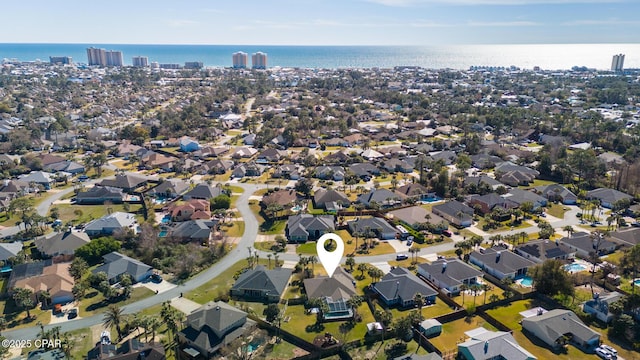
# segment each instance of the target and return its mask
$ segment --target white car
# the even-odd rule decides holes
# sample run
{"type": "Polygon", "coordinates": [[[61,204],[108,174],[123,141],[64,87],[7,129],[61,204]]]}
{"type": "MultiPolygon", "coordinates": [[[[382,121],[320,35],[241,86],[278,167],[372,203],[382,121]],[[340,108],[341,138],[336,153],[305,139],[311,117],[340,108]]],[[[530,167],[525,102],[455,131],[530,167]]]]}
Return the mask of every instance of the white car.
{"type": "Polygon", "coordinates": [[[604,344],[600,345],[600,349],[601,348],[613,355],[616,358],[618,353],[616,349],[608,345],[604,344]]]}
{"type": "Polygon", "coordinates": [[[600,358],[608,360],[613,359],[613,357],[611,353],[600,347],[599,347],[595,349],[595,352],[600,358]]]}

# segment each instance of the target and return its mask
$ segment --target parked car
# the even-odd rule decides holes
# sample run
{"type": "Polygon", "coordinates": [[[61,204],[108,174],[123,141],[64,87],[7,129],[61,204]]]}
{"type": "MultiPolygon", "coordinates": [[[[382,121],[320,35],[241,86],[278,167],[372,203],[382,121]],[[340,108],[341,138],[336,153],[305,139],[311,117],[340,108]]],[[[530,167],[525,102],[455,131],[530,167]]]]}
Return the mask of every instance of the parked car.
{"type": "Polygon", "coordinates": [[[396,256],[396,260],[399,261],[408,259],[408,255],[404,254],[399,254],[396,256]]]}
{"type": "Polygon", "coordinates": [[[451,237],[452,235],[451,231],[447,230],[445,230],[441,233],[444,235],[448,237],[451,237]]]}
{"type": "Polygon", "coordinates": [[[605,350],[611,354],[615,357],[617,358],[617,355],[618,353],[616,349],[608,345],[604,344],[603,344],[599,347],[605,350]]]}
{"type": "Polygon", "coordinates": [[[408,240],[406,244],[408,247],[412,246],[413,242],[413,240],[409,239],[411,240],[408,240]]]}
{"type": "Polygon", "coordinates": [[[75,308],[68,310],[67,314],[67,318],[69,319],[73,319],[77,317],[78,315],[78,310],[75,308]]]}
{"type": "Polygon", "coordinates": [[[595,349],[595,352],[600,358],[610,360],[608,359],[613,359],[613,355],[604,349],[600,347],[599,347],[595,349]]]}
{"type": "Polygon", "coordinates": [[[161,283],[163,281],[162,277],[158,274],[155,273],[151,275],[151,281],[155,283],[161,283]]]}

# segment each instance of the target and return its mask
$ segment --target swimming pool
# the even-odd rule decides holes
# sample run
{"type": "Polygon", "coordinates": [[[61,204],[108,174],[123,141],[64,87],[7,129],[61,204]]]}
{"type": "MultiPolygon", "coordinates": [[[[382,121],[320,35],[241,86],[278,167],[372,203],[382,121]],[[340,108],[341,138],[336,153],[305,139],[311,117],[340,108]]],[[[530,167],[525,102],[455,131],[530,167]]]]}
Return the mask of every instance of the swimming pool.
{"type": "Polygon", "coordinates": [[[302,207],[298,205],[295,206],[290,209],[295,212],[301,211],[302,209],[302,207]]]}
{"type": "Polygon", "coordinates": [[[573,262],[575,263],[568,264],[564,266],[564,270],[570,272],[576,272],[583,271],[587,269],[587,267],[582,264],[573,262]]]}
{"type": "Polygon", "coordinates": [[[640,286],[640,279],[637,279],[633,282],[635,286],[640,286]]]}
{"type": "Polygon", "coordinates": [[[525,276],[521,278],[519,282],[521,286],[528,287],[532,287],[533,283],[533,279],[532,278],[528,276],[525,276]]]}
{"type": "Polygon", "coordinates": [[[168,235],[168,231],[166,230],[161,230],[158,235],[160,237],[166,237],[168,235]]]}
{"type": "Polygon", "coordinates": [[[161,220],[161,222],[162,224],[166,224],[170,222],[171,220],[171,216],[167,214],[167,215],[164,216],[161,220]]]}

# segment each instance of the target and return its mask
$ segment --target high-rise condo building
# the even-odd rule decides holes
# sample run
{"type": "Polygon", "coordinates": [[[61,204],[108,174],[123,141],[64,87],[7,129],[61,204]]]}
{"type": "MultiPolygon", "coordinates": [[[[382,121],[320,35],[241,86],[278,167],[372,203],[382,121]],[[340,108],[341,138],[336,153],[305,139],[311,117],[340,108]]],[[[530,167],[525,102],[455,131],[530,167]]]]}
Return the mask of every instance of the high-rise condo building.
{"type": "Polygon", "coordinates": [[[92,66],[96,65],[101,66],[106,66],[106,50],[104,49],[100,49],[92,47],[88,48],[87,47],[87,51],[88,65],[92,66]]]}
{"type": "Polygon", "coordinates": [[[147,67],[149,66],[148,57],[144,56],[136,56],[132,58],[132,65],[135,67],[147,67]]]}
{"type": "Polygon", "coordinates": [[[187,69],[201,69],[205,66],[203,66],[203,62],[193,61],[189,61],[191,62],[185,62],[184,68],[187,69]]]}
{"type": "Polygon", "coordinates": [[[267,65],[267,54],[262,52],[257,52],[253,54],[252,55],[252,68],[257,69],[266,69],[267,65]]]}
{"type": "Polygon", "coordinates": [[[612,61],[611,70],[617,72],[622,72],[624,68],[624,63],[625,55],[623,54],[616,54],[618,55],[614,55],[612,61]]]}
{"type": "Polygon", "coordinates": [[[114,66],[119,67],[123,66],[123,55],[121,51],[109,50],[107,51],[106,52],[106,66],[114,66]]]}
{"type": "Polygon", "coordinates": [[[243,52],[237,52],[233,54],[232,58],[233,68],[243,68],[241,69],[247,68],[248,60],[248,54],[243,52]]]}
{"type": "Polygon", "coordinates": [[[91,66],[95,65],[100,66],[123,66],[123,55],[121,51],[108,50],[91,47],[87,49],[88,64],[91,66]]]}
{"type": "Polygon", "coordinates": [[[73,62],[72,57],[66,56],[50,56],[50,64],[60,64],[65,65],[72,64],[73,62]]]}

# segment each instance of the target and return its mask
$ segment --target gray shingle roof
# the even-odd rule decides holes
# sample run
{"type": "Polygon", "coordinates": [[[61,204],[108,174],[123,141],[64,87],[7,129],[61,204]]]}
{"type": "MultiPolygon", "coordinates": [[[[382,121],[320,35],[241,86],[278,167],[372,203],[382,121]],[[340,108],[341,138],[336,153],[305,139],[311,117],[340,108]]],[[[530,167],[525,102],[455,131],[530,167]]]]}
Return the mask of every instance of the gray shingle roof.
{"type": "Polygon", "coordinates": [[[108,280],[114,279],[125,273],[131,275],[134,281],[152,269],[152,267],[137,260],[116,252],[112,252],[103,256],[105,263],[93,270],[94,274],[101,272],[106,272],[108,280]]]}
{"type": "Polygon", "coordinates": [[[223,193],[222,188],[218,187],[214,187],[205,183],[201,183],[196,185],[195,187],[183,195],[186,198],[191,198],[204,199],[208,200],[217,197],[223,193]]]}
{"type": "Polygon", "coordinates": [[[400,196],[391,191],[387,189],[378,189],[369,192],[369,193],[362,194],[357,197],[357,202],[369,206],[372,201],[382,205],[391,204],[399,202],[400,196]]]}
{"type": "Polygon", "coordinates": [[[424,297],[429,297],[437,295],[437,291],[430,287],[407,269],[399,267],[395,267],[378,282],[374,286],[375,290],[384,297],[389,300],[399,299],[401,301],[409,301],[413,299],[418,292],[424,297]]]}
{"type": "Polygon", "coordinates": [[[254,269],[246,271],[240,275],[233,286],[231,291],[245,290],[243,289],[254,290],[261,290],[265,292],[269,292],[270,297],[274,295],[282,296],[293,270],[284,268],[268,269],[261,265],[259,265],[254,269]]]}
{"type": "Polygon", "coordinates": [[[187,182],[177,179],[168,179],[163,181],[158,185],[149,191],[150,194],[164,194],[168,192],[175,194],[181,194],[188,190],[189,186],[187,182]]]}
{"type": "Polygon", "coordinates": [[[614,189],[604,188],[599,188],[594,190],[587,192],[587,198],[590,199],[594,198],[600,200],[605,203],[613,204],[617,201],[625,199],[631,200],[634,198],[627,194],[614,189]]]}
{"type": "Polygon", "coordinates": [[[527,268],[536,265],[533,261],[526,259],[521,256],[501,247],[495,247],[493,248],[485,249],[483,253],[475,251],[470,254],[470,261],[474,263],[474,259],[476,259],[483,263],[487,267],[494,269],[504,274],[513,273],[520,269],[527,268]]]}
{"type": "Polygon", "coordinates": [[[14,242],[12,243],[0,243],[0,261],[5,261],[10,258],[15,256],[22,250],[23,246],[22,242],[14,242]]]}
{"type": "Polygon", "coordinates": [[[102,231],[105,229],[115,229],[127,227],[135,223],[135,217],[133,214],[121,212],[114,212],[114,213],[104,216],[101,218],[92,221],[87,224],[84,231],[96,231],[94,232],[102,231]]]}
{"type": "Polygon", "coordinates": [[[331,297],[335,302],[341,298],[347,300],[356,294],[356,290],[353,284],[354,278],[341,267],[338,267],[335,271],[332,277],[324,276],[313,278],[305,279],[304,282],[305,293],[309,299],[316,298],[331,297]]]}
{"type": "Polygon", "coordinates": [[[555,341],[564,334],[571,333],[576,341],[585,342],[596,337],[600,338],[600,334],[592,330],[581,321],[576,314],[569,310],[555,309],[538,316],[533,316],[522,320],[523,329],[531,330],[536,329],[535,334],[539,337],[546,343],[550,345],[554,345],[555,341]]]}
{"type": "Polygon", "coordinates": [[[473,336],[468,340],[462,343],[458,344],[458,348],[466,348],[471,355],[473,359],[488,359],[499,358],[509,360],[525,360],[536,359],[536,357],[518,344],[514,337],[510,333],[498,331],[496,332],[488,330],[479,334],[473,336]]]}
{"type": "Polygon", "coordinates": [[[560,243],[547,240],[538,240],[536,241],[531,241],[525,244],[516,247],[516,252],[526,255],[526,254],[542,260],[559,258],[574,253],[571,249],[560,243]]]}
{"type": "Polygon", "coordinates": [[[39,251],[47,256],[62,255],[72,255],[76,249],[90,242],[91,241],[87,233],[66,231],[67,232],[60,232],[38,238],[34,241],[39,251]]]}
{"type": "Polygon", "coordinates": [[[103,186],[109,186],[124,189],[133,189],[141,185],[147,181],[147,179],[143,177],[137,175],[131,174],[125,174],[123,175],[117,175],[112,179],[103,179],[100,184],[103,186]]]}
{"type": "Polygon", "coordinates": [[[450,287],[461,284],[463,280],[475,277],[482,276],[482,272],[467,264],[458,259],[439,259],[430,264],[420,264],[419,267],[420,268],[427,272],[440,283],[444,285],[443,287],[450,287]]]}
{"type": "Polygon", "coordinates": [[[211,229],[215,226],[216,222],[212,221],[198,220],[191,220],[180,223],[173,228],[172,232],[172,236],[179,238],[183,238],[193,240],[200,239],[204,240],[209,238],[211,233],[211,229]]]}
{"type": "MultiPolygon", "coordinates": [[[[188,326],[199,331],[203,331],[203,328],[207,327],[212,330],[215,335],[219,338],[221,338],[225,335],[224,330],[228,328],[237,322],[247,317],[246,313],[226,303],[218,301],[219,302],[210,302],[202,306],[186,317],[188,326]]],[[[205,345],[203,348],[207,348],[205,345]]]]}

